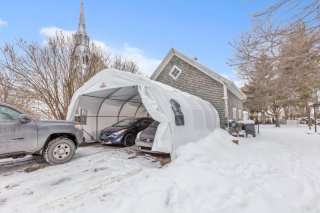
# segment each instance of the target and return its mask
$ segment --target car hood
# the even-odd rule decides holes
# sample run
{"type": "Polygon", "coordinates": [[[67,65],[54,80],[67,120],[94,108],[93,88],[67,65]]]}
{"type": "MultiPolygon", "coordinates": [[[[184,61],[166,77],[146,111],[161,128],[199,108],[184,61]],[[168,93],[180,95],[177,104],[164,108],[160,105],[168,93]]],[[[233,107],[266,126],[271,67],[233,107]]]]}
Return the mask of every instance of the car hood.
{"type": "Polygon", "coordinates": [[[100,131],[102,132],[99,134],[103,135],[106,134],[104,135],[109,135],[116,132],[121,131],[119,130],[128,129],[125,127],[118,127],[110,126],[112,127],[108,127],[100,131]]]}

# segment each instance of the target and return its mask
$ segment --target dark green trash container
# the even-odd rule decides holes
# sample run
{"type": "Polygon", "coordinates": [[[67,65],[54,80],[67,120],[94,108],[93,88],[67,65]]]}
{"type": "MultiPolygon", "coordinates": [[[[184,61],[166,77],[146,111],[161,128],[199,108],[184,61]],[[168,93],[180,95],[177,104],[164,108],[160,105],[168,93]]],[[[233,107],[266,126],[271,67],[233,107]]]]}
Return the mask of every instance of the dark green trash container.
{"type": "Polygon", "coordinates": [[[243,125],[246,135],[247,138],[248,134],[250,134],[254,137],[256,137],[255,126],[255,125],[254,121],[248,120],[246,121],[245,122],[244,120],[243,125]]]}

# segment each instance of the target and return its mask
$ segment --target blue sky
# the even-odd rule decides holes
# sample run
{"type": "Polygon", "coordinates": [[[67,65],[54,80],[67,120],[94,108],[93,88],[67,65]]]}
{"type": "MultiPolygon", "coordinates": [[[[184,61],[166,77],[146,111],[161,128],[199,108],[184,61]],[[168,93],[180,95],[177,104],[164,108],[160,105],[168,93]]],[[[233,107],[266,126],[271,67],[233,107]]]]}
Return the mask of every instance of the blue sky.
{"type": "MultiPolygon", "coordinates": [[[[161,0],[156,1],[146,0],[114,0],[110,1],[96,0],[84,0],[84,6],[87,29],[90,38],[115,53],[135,59],[143,71],[149,75],[172,47],[191,57],[197,56],[201,64],[235,81],[236,75],[226,62],[233,55],[234,51],[228,43],[237,38],[246,30],[250,29],[251,21],[249,14],[260,11],[275,2],[271,0],[200,0],[196,1],[186,0],[161,0]]],[[[23,38],[29,41],[41,41],[44,35],[50,34],[57,28],[69,31],[76,31],[78,23],[80,0],[0,0],[0,46],[7,42],[12,42],[17,38],[23,38]]]]}

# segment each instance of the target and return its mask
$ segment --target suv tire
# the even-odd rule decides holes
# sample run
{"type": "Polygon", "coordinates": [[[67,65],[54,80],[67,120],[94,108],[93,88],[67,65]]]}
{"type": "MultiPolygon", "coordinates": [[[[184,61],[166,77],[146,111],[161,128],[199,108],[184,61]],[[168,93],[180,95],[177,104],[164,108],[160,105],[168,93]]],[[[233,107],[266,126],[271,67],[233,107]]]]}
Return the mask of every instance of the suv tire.
{"type": "Polygon", "coordinates": [[[43,154],[43,156],[46,161],[51,164],[60,164],[65,163],[71,160],[75,153],[76,148],[74,142],[70,139],[66,137],[59,137],[50,141],[46,147],[45,148],[43,154]]]}

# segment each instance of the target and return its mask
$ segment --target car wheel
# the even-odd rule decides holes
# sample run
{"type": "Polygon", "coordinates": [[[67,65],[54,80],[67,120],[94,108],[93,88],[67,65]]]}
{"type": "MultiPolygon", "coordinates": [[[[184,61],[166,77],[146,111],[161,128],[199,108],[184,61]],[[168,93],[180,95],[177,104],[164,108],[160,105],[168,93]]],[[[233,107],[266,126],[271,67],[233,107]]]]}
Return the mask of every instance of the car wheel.
{"type": "Polygon", "coordinates": [[[127,134],[124,138],[124,146],[130,146],[134,144],[135,143],[135,139],[134,135],[130,134],[127,134]]]}
{"type": "Polygon", "coordinates": [[[46,161],[51,164],[60,164],[65,163],[71,160],[75,153],[76,147],[72,140],[68,138],[64,137],[58,137],[60,138],[56,138],[49,142],[45,149],[44,148],[43,156],[46,161]]]}

